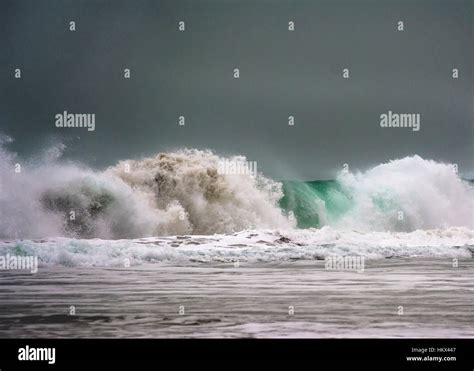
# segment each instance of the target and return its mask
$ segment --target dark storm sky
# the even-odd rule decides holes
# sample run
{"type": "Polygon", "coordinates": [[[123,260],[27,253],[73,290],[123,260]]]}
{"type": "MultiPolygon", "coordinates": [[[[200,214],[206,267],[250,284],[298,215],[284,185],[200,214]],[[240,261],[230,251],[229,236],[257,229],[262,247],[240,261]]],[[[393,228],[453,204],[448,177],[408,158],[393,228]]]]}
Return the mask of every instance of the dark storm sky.
{"type": "Polygon", "coordinates": [[[94,167],[112,165],[119,159],[134,158],[180,147],[210,148],[222,154],[242,154],[258,162],[259,170],[277,178],[323,179],[332,177],[343,163],[362,170],[381,162],[414,154],[427,158],[457,163],[463,176],[474,177],[473,89],[473,1],[272,1],[188,0],[154,1],[0,0],[0,132],[15,138],[11,148],[26,157],[33,155],[47,143],[59,139],[67,145],[66,157],[80,160],[94,167]],[[64,111],[96,114],[96,130],[55,128],[54,114],[64,111]],[[380,128],[380,114],[388,111],[421,114],[421,130],[380,128]],[[131,68],[132,79],[123,79],[123,68],[131,68]],[[186,32],[177,32],[179,20],[186,21],[186,32]],[[14,68],[22,68],[22,79],[14,79],[14,68]],[[350,79],[342,79],[342,68],[350,68],[350,79]],[[177,126],[180,114],[186,117],[186,127],[177,126]],[[295,127],[287,126],[288,115],[295,116],[295,127]],[[233,68],[240,68],[241,79],[233,79],[233,68]],[[290,20],[295,22],[296,30],[289,33],[287,26],[290,20]],[[459,68],[459,80],[451,77],[452,68],[459,68]],[[77,31],[69,32],[70,20],[77,22],[77,31]],[[396,30],[398,20],[404,21],[405,31],[396,30]]]}

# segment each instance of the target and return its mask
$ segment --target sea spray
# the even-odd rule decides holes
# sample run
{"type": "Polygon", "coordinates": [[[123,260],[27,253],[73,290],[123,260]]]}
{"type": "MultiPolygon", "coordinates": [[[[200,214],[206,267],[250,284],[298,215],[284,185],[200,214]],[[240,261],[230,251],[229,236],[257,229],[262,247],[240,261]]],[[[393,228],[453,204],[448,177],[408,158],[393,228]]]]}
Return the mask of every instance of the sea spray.
{"type": "Polygon", "coordinates": [[[457,227],[466,227],[474,230],[474,188],[468,182],[461,179],[458,173],[454,172],[451,165],[423,159],[419,156],[412,156],[379,165],[363,173],[349,174],[341,174],[337,180],[341,186],[351,197],[351,208],[333,225],[338,228],[348,228],[367,231],[413,231],[419,229],[427,229],[457,227]]]}
{"type": "Polygon", "coordinates": [[[340,230],[377,231],[413,231],[419,229],[428,229],[458,227],[474,228],[474,187],[468,181],[461,179],[449,164],[440,163],[417,156],[411,156],[376,166],[366,172],[350,173],[341,172],[334,181],[284,182],[284,196],[280,202],[282,208],[293,211],[300,228],[331,226],[340,230]]]}
{"type": "Polygon", "coordinates": [[[294,225],[284,214],[277,204],[282,195],[281,184],[258,174],[220,174],[217,166],[223,161],[245,161],[243,156],[227,159],[217,156],[210,151],[192,150],[186,149],[170,153],[163,153],[139,160],[122,161],[104,171],[97,171],[78,164],[60,161],[61,145],[51,150],[45,151],[43,156],[23,164],[21,173],[14,173],[15,156],[2,149],[0,160],[0,167],[2,171],[2,191],[0,195],[0,238],[36,238],[50,236],[64,236],[80,238],[102,238],[109,239],[145,237],[167,235],[228,233],[250,228],[290,228],[294,225]]]}
{"type": "Polygon", "coordinates": [[[341,173],[334,181],[296,182],[277,182],[259,173],[245,172],[236,174],[219,171],[219,166],[223,161],[245,163],[244,156],[222,157],[208,150],[186,149],[156,155],[136,160],[125,160],[102,171],[93,170],[87,166],[62,160],[63,144],[49,147],[29,161],[22,161],[3,147],[12,140],[3,136],[0,141],[0,220],[0,239],[57,237],[123,239],[158,236],[226,234],[249,229],[289,230],[295,227],[304,228],[330,226],[337,230],[378,231],[414,231],[420,229],[443,229],[453,227],[464,227],[474,230],[474,187],[455,173],[449,165],[412,156],[379,165],[365,172],[351,174],[341,173]]]}

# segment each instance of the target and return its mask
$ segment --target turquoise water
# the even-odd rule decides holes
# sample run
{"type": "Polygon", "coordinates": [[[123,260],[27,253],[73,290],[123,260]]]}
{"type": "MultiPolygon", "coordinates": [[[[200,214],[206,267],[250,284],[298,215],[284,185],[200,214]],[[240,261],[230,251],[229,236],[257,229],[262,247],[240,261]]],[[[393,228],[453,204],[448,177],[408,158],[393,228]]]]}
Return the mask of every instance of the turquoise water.
{"type": "Polygon", "coordinates": [[[351,196],[348,190],[343,189],[337,181],[333,180],[325,181],[311,181],[307,182],[287,181],[283,181],[284,196],[280,201],[280,207],[288,212],[292,211],[296,219],[299,228],[319,227],[325,224],[321,214],[324,210],[325,218],[329,219],[328,221],[335,220],[348,211],[352,205],[352,201],[351,196]]]}
{"type": "MultiPolygon", "coordinates": [[[[283,186],[284,196],[279,202],[279,206],[288,213],[293,212],[299,228],[309,228],[313,227],[317,228],[333,223],[337,221],[351,210],[355,204],[354,197],[354,190],[344,186],[335,180],[326,180],[322,181],[282,181],[283,186]]],[[[381,189],[369,196],[375,209],[386,213],[395,212],[402,208],[390,190],[385,189],[381,189]]],[[[474,187],[474,180],[465,180],[465,181],[474,187]]]]}

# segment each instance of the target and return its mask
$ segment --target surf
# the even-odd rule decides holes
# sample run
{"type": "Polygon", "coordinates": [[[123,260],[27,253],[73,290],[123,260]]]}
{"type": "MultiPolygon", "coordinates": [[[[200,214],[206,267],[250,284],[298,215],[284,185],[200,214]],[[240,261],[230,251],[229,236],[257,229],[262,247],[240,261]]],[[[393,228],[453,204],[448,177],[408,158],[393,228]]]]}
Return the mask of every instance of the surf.
{"type": "Polygon", "coordinates": [[[101,171],[76,163],[61,161],[62,146],[47,151],[30,161],[23,161],[20,174],[12,171],[18,160],[15,155],[3,149],[0,154],[0,165],[2,172],[2,191],[0,195],[0,238],[38,238],[55,236],[112,239],[175,235],[229,233],[251,228],[293,228],[294,224],[277,204],[283,195],[281,184],[260,174],[221,174],[217,169],[223,161],[245,162],[245,156],[226,158],[219,156],[208,150],[184,149],[173,152],[163,153],[137,160],[126,160],[101,171]]]}
{"type": "Polygon", "coordinates": [[[245,156],[220,156],[210,150],[184,149],[154,155],[140,159],[128,159],[102,170],[93,169],[83,164],[62,160],[63,145],[48,148],[31,159],[20,161],[16,155],[5,149],[5,137],[0,150],[1,192],[0,197],[0,239],[59,237],[115,239],[129,239],[159,236],[227,234],[247,230],[286,230],[330,227],[335,230],[367,232],[385,231],[408,232],[419,230],[458,228],[474,229],[474,187],[453,171],[451,165],[424,159],[417,155],[395,160],[376,166],[364,172],[340,173],[334,180],[306,182],[273,180],[259,172],[228,173],[219,171],[219,166],[224,162],[246,163],[245,156]],[[13,171],[18,162],[22,164],[20,173],[13,171]]]}
{"type": "Polygon", "coordinates": [[[294,212],[298,226],[302,228],[315,227],[319,228],[328,225],[338,229],[366,231],[414,231],[420,229],[429,229],[459,227],[474,228],[474,188],[470,182],[461,178],[453,169],[451,165],[424,159],[417,155],[391,161],[374,167],[365,172],[349,173],[341,172],[335,180],[325,181],[303,182],[288,181],[283,183],[284,196],[280,202],[282,208],[294,212]]]}

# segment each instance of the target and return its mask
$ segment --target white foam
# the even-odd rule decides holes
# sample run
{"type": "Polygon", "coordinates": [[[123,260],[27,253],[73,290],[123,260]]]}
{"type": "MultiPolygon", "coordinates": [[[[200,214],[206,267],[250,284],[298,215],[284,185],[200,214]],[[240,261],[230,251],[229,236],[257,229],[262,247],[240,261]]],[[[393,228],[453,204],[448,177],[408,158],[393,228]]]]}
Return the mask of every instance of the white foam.
{"type": "MultiPolygon", "coordinates": [[[[17,160],[14,155],[0,148],[0,170],[2,174],[0,198],[0,238],[39,238],[51,236],[86,237],[95,237],[107,239],[186,234],[201,234],[226,233],[249,228],[271,228],[292,227],[294,223],[287,219],[277,203],[282,196],[281,184],[260,175],[244,174],[234,175],[217,173],[217,168],[223,159],[209,151],[185,150],[158,155],[140,160],[124,161],[104,171],[96,171],[74,163],[59,162],[63,145],[48,150],[32,162],[22,162],[21,173],[13,172],[17,160]],[[69,220],[71,210],[75,213],[74,223],[69,220]]],[[[244,157],[238,156],[227,161],[245,161],[244,157]]]]}
{"type": "Polygon", "coordinates": [[[409,231],[420,229],[427,229],[457,227],[463,226],[474,230],[474,187],[462,180],[449,164],[440,163],[430,160],[425,160],[418,156],[412,156],[397,160],[377,166],[364,173],[349,174],[341,174],[337,180],[341,185],[351,196],[353,207],[334,226],[339,228],[372,231],[398,230],[409,231]]]}
{"type": "Polygon", "coordinates": [[[474,231],[463,228],[452,228],[444,230],[420,230],[408,233],[402,232],[375,232],[365,233],[354,231],[340,231],[327,227],[321,229],[295,230],[248,230],[233,234],[197,236],[157,237],[129,240],[80,240],[68,238],[48,238],[40,241],[26,240],[22,241],[0,242],[0,254],[12,253],[38,256],[41,264],[48,265],[81,266],[123,266],[128,262],[132,265],[162,262],[186,263],[247,262],[261,262],[322,259],[330,255],[357,255],[372,259],[392,257],[420,257],[471,258],[474,247],[474,231]]]}
{"type": "MultiPolygon", "coordinates": [[[[452,171],[451,166],[414,156],[392,161],[375,167],[364,173],[341,174],[337,180],[351,206],[338,218],[326,218],[325,203],[319,199],[314,204],[320,211],[320,220],[332,226],[317,230],[295,230],[295,221],[289,220],[277,204],[283,195],[281,184],[259,174],[222,174],[217,170],[222,161],[243,163],[247,160],[242,156],[224,158],[206,150],[180,150],[137,160],[122,161],[104,171],[97,171],[84,166],[59,160],[65,147],[60,144],[49,148],[29,162],[22,162],[2,147],[12,139],[0,137],[0,239],[62,237],[115,239],[178,235],[208,235],[209,244],[201,243],[196,253],[189,247],[182,251],[170,248],[165,240],[156,244],[166,256],[189,258],[195,253],[198,260],[200,256],[221,256],[225,259],[241,254],[244,258],[283,259],[286,252],[267,240],[285,229],[293,244],[287,244],[285,248],[297,257],[313,256],[325,251],[322,244],[335,244],[338,249],[385,256],[395,247],[397,254],[412,254],[417,248],[423,256],[425,247],[435,250],[466,244],[466,237],[474,228],[474,188],[452,171]],[[225,234],[254,229],[258,237],[266,242],[252,241],[252,237],[238,233],[230,238],[225,234]],[[239,243],[246,244],[242,251],[228,247],[239,243]],[[68,218],[70,210],[76,212],[76,221],[70,222],[68,218]],[[13,171],[18,161],[22,166],[20,174],[13,171]],[[413,233],[398,234],[393,231],[413,233]],[[399,220],[400,211],[404,216],[399,220]]],[[[55,250],[52,241],[65,248],[63,255],[76,243],[88,251],[95,241],[49,239],[41,246],[50,246],[49,250],[55,250]]],[[[121,254],[128,249],[139,249],[142,244],[132,241],[100,241],[121,254]]],[[[101,254],[89,251],[91,255],[101,254]]]]}

